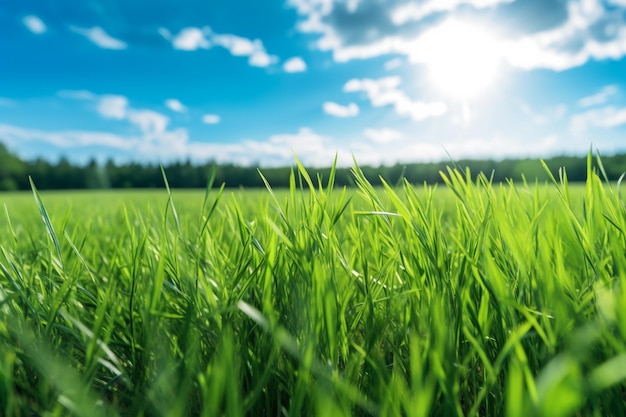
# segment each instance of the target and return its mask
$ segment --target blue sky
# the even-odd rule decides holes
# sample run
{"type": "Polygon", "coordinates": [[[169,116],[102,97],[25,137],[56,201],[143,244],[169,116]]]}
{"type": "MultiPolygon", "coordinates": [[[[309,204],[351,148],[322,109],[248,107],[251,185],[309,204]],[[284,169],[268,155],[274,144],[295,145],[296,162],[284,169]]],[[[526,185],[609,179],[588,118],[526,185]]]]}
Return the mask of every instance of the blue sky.
{"type": "Polygon", "coordinates": [[[44,157],[56,161],[61,155],[81,164],[93,156],[100,160],[164,162],[189,158],[197,162],[212,160],[242,164],[280,165],[292,163],[294,151],[307,165],[329,165],[336,153],[342,165],[349,165],[353,154],[361,165],[445,159],[527,157],[585,153],[591,146],[606,154],[626,151],[626,0],[276,0],[272,1],[134,0],[8,0],[0,3],[0,140],[24,158],[44,157]]]}

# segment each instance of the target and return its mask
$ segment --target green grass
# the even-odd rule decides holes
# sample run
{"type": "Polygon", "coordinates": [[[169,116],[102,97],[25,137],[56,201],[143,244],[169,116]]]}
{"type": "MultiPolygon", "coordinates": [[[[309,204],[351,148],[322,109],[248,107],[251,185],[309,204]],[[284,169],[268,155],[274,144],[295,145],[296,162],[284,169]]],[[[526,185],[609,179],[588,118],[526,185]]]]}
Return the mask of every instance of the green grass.
{"type": "Polygon", "coordinates": [[[1,194],[7,214],[0,224],[0,415],[9,416],[308,416],[625,416],[626,408],[626,211],[618,185],[604,184],[590,167],[586,186],[570,186],[565,178],[550,185],[494,185],[483,175],[474,180],[458,170],[445,172],[447,187],[372,187],[355,168],[358,191],[333,189],[332,177],[324,188],[314,188],[302,167],[294,173],[290,191],[228,191],[212,188],[205,194],[191,191],[1,194]]]}

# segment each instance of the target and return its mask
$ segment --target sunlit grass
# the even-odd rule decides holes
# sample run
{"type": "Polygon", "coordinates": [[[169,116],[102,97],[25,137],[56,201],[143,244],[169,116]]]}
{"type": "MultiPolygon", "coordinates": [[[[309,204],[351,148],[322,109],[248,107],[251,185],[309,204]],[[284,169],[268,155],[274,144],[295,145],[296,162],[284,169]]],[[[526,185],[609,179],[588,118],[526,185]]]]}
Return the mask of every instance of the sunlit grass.
{"type": "Polygon", "coordinates": [[[570,186],[564,176],[547,185],[493,184],[484,176],[473,179],[466,173],[453,170],[443,173],[447,187],[432,188],[412,185],[372,187],[355,167],[356,190],[333,189],[332,177],[317,188],[301,166],[293,173],[291,190],[231,191],[209,187],[206,193],[173,190],[156,193],[60,193],[0,195],[8,213],[0,223],[0,416],[51,415],[240,416],[366,415],[389,416],[623,416],[626,410],[626,212],[618,185],[603,184],[590,166],[586,186],[570,186]]]}

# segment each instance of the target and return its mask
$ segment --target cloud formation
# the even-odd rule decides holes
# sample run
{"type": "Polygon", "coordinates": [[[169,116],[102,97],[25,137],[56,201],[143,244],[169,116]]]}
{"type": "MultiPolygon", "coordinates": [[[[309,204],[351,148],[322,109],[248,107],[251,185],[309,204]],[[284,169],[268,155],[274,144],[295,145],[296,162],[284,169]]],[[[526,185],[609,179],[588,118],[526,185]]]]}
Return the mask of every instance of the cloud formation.
{"type": "Polygon", "coordinates": [[[284,62],[283,67],[284,71],[289,73],[302,72],[306,71],[307,67],[306,62],[300,57],[293,57],[284,62]]]}
{"type": "Polygon", "coordinates": [[[337,103],[328,101],[323,103],[323,110],[325,113],[336,117],[343,118],[353,117],[359,114],[359,107],[354,103],[350,103],[346,106],[343,106],[337,103]]]}
{"type": "Polygon", "coordinates": [[[220,123],[221,119],[219,115],[213,114],[205,114],[202,118],[203,123],[208,124],[216,124],[220,123]]]}
{"type": "Polygon", "coordinates": [[[301,18],[295,27],[301,32],[317,36],[314,46],[319,50],[331,52],[336,63],[359,59],[368,59],[385,55],[395,54],[407,56],[410,62],[420,64],[427,63],[431,57],[422,55],[427,33],[440,30],[451,20],[462,20],[457,10],[463,7],[464,15],[470,21],[479,22],[486,27],[498,26],[501,21],[506,21],[516,29],[507,31],[506,25],[492,42],[499,47],[493,49],[493,58],[507,61],[510,65],[526,70],[541,68],[559,71],[583,65],[590,60],[619,59],[626,55],[626,5],[623,0],[613,0],[607,3],[600,0],[572,0],[565,3],[550,1],[541,9],[542,15],[549,15],[541,22],[550,22],[553,26],[538,26],[530,16],[513,10],[522,8],[521,2],[509,0],[430,0],[419,2],[404,0],[390,0],[383,2],[376,0],[361,0],[356,7],[349,11],[345,2],[329,0],[289,0],[288,5],[294,8],[301,18]],[[564,15],[563,19],[555,18],[564,15]]]}
{"type": "Polygon", "coordinates": [[[608,129],[626,125],[626,107],[619,108],[614,106],[608,106],[600,108],[592,109],[585,112],[574,115],[570,121],[570,129],[572,133],[580,135],[584,133],[590,128],[597,128],[608,129]]]}
{"type": "Polygon", "coordinates": [[[127,43],[121,40],[112,37],[100,27],[96,26],[91,28],[82,28],[74,26],[70,26],[70,30],[86,38],[99,47],[103,49],[122,50],[127,48],[127,43]]]}
{"type": "Polygon", "coordinates": [[[24,128],[7,124],[0,124],[0,135],[11,141],[17,142],[28,141],[39,141],[52,144],[64,148],[73,148],[77,146],[103,146],[115,149],[125,150],[129,150],[133,147],[134,141],[121,136],[105,132],[81,131],[66,130],[53,132],[28,128],[24,128]]]}
{"type": "Polygon", "coordinates": [[[619,89],[616,85],[606,85],[601,90],[594,94],[586,97],[581,98],[578,102],[579,107],[589,107],[605,103],[610,97],[618,93],[619,89]]]}
{"type": "Polygon", "coordinates": [[[400,131],[388,128],[377,129],[370,128],[363,130],[363,133],[367,138],[376,143],[381,144],[387,144],[401,140],[404,138],[404,134],[400,131]]]}
{"type": "MultiPolygon", "coordinates": [[[[86,90],[62,90],[57,94],[63,98],[87,101],[93,103],[96,113],[104,119],[109,120],[126,121],[138,130],[139,136],[133,139],[138,143],[170,143],[174,138],[176,142],[180,142],[181,134],[187,135],[185,128],[174,131],[168,131],[168,127],[170,119],[165,115],[150,109],[131,108],[129,100],[126,96],[113,94],[98,95],[86,90]]],[[[181,103],[174,99],[170,99],[165,103],[174,104],[169,100],[173,100],[182,106],[181,103]]]]}
{"type": "Polygon", "coordinates": [[[626,53],[626,24],[624,16],[624,10],[609,10],[601,0],[586,0],[567,2],[567,20],[562,24],[552,29],[510,40],[504,42],[504,48],[508,62],[515,66],[525,69],[545,68],[560,71],[583,65],[590,60],[621,59],[626,53]]]}
{"type": "Polygon", "coordinates": [[[248,57],[248,62],[250,66],[259,67],[267,67],[278,61],[278,57],[268,54],[261,40],[257,39],[250,39],[232,34],[218,34],[213,32],[209,26],[204,26],[203,28],[193,27],[186,27],[180,30],[178,34],[174,35],[166,28],[159,28],[159,32],[166,40],[170,41],[174,49],[188,51],[194,51],[200,49],[209,49],[213,47],[221,47],[229,51],[232,56],[243,56],[248,57]]]}
{"type": "Polygon", "coordinates": [[[167,99],[165,102],[166,107],[170,109],[172,111],[179,113],[183,113],[187,111],[187,108],[177,99],[176,99],[170,98],[172,99],[167,99]]]}
{"type": "Polygon", "coordinates": [[[23,18],[22,21],[26,28],[33,33],[39,35],[43,34],[47,31],[47,27],[45,23],[38,17],[33,15],[28,15],[23,18]]]}
{"type": "Polygon", "coordinates": [[[210,28],[206,28],[202,29],[193,27],[183,28],[174,38],[168,29],[164,28],[159,28],[159,33],[167,40],[172,42],[172,46],[178,50],[193,51],[199,49],[207,49],[211,47],[211,42],[205,37],[210,34],[210,28]]]}
{"type": "Polygon", "coordinates": [[[390,16],[392,22],[397,25],[403,25],[410,21],[419,21],[435,13],[448,12],[453,12],[459,7],[465,5],[469,5],[477,9],[484,9],[493,7],[501,3],[511,3],[515,0],[427,0],[419,3],[415,2],[405,3],[392,10],[390,16]]]}
{"type": "Polygon", "coordinates": [[[400,58],[394,58],[384,63],[384,69],[388,71],[401,67],[404,61],[400,58]]]}
{"type": "MultiPolygon", "coordinates": [[[[125,96],[117,95],[104,95],[97,99],[96,110],[103,118],[108,119],[122,120],[126,118],[128,110],[129,101],[125,96]]],[[[94,99],[98,97],[94,95],[94,99]]]]}
{"type": "Polygon", "coordinates": [[[391,76],[378,79],[351,79],[344,85],[343,90],[346,92],[364,92],[373,107],[392,106],[397,114],[410,118],[416,121],[421,121],[429,118],[441,116],[447,112],[447,105],[442,102],[432,102],[414,101],[407,97],[405,93],[398,89],[402,79],[398,76],[391,76]]]}

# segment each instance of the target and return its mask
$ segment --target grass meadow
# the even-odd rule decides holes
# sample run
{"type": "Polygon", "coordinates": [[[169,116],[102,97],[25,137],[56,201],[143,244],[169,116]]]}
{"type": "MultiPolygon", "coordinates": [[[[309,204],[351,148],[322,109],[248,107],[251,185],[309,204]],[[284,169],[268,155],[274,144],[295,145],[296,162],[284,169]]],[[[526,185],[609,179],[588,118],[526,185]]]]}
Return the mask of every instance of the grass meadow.
{"type": "Polygon", "coordinates": [[[0,415],[7,416],[496,416],[626,416],[626,211],[619,185],[608,183],[593,169],[590,156],[587,184],[569,185],[565,174],[548,184],[492,184],[484,174],[475,178],[455,169],[443,173],[447,185],[438,187],[398,184],[373,187],[355,166],[356,189],[334,189],[332,175],[318,188],[300,165],[294,170],[290,190],[226,190],[209,185],[207,192],[182,190],[0,194],[5,213],[0,217],[0,415]]]}

